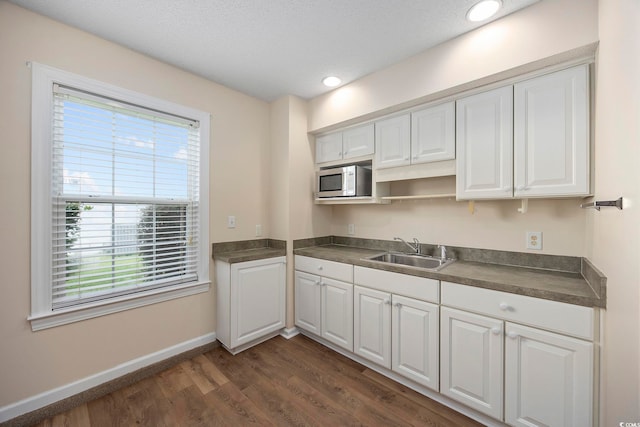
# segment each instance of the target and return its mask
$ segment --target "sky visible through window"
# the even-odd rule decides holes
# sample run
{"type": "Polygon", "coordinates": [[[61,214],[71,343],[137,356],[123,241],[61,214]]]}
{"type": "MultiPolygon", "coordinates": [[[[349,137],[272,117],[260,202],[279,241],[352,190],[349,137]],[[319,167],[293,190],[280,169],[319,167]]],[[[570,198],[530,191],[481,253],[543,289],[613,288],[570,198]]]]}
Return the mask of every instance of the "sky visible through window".
{"type": "Polygon", "coordinates": [[[139,113],[128,114],[121,108],[83,101],[76,102],[68,96],[63,103],[63,128],[55,130],[62,133],[62,154],[56,161],[62,161],[62,187],[57,190],[66,200],[72,200],[74,196],[95,197],[95,203],[85,203],[90,209],[81,210],[78,233],[72,247],[75,251],[111,247],[118,244],[132,244],[132,230],[138,223],[144,210],[148,208],[150,199],[155,199],[158,203],[187,200],[189,174],[188,143],[189,130],[186,126],[167,123],[139,113]],[[114,229],[129,236],[126,240],[113,234],[114,229]],[[143,198],[147,203],[134,203],[135,198],[143,198]]]}

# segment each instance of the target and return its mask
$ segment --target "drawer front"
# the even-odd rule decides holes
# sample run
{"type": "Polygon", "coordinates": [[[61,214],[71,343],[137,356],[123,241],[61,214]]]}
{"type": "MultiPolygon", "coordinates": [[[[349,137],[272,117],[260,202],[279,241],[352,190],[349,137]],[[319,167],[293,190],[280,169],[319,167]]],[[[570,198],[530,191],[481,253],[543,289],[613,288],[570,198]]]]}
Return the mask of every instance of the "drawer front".
{"type": "Polygon", "coordinates": [[[439,281],[432,279],[408,275],[363,267],[354,266],[354,280],[355,284],[399,295],[415,298],[420,300],[439,303],[439,281]]]}
{"type": "Polygon", "coordinates": [[[441,304],[487,315],[494,317],[541,328],[590,340],[594,339],[594,312],[592,308],[536,298],[442,281],[441,304]]]}
{"type": "Polygon", "coordinates": [[[306,272],[350,283],[353,283],[353,265],[304,256],[296,255],[295,258],[295,269],[297,270],[306,272]]]}

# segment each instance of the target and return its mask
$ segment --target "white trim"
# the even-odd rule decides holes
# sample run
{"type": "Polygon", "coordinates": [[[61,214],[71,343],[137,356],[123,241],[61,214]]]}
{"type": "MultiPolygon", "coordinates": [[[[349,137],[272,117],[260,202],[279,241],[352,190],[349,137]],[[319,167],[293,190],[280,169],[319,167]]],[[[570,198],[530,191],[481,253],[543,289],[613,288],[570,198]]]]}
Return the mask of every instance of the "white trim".
{"type": "Polygon", "coordinates": [[[209,269],[210,260],[209,229],[209,176],[210,114],[174,103],[129,90],[37,63],[28,63],[32,69],[32,112],[31,175],[31,310],[29,318],[34,331],[171,299],[208,291],[210,282],[209,269]],[[51,120],[53,108],[53,87],[55,83],[99,94],[156,110],[199,121],[200,143],[199,211],[198,268],[199,283],[166,288],[159,292],[152,290],[130,295],[126,298],[115,298],[100,302],[100,308],[90,303],[72,310],[73,314],[66,310],[52,312],[51,277],[52,251],[51,234],[51,170],[52,148],[51,120]]]}
{"type": "Polygon", "coordinates": [[[149,290],[138,294],[128,294],[121,297],[102,300],[80,306],[53,311],[43,314],[34,315],[27,318],[31,323],[32,331],[37,331],[67,324],[109,314],[179,298],[209,291],[210,287],[210,282],[199,282],[194,284],[184,284],[149,290]]]}
{"type": "Polygon", "coordinates": [[[83,392],[92,388],[159,362],[193,349],[216,341],[216,333],[209,333],[144,356],[126,362],[109,369],[62,386],[39,394],[0,408],[0,423],[4,422],[83,392]]]}
{"type": "Polygon", "coordinates": [[[291,328],[283,329],[280,335],[284,338],[288,340],[294,337],[300,333],[299,329],[296,327],[291,328]]]}

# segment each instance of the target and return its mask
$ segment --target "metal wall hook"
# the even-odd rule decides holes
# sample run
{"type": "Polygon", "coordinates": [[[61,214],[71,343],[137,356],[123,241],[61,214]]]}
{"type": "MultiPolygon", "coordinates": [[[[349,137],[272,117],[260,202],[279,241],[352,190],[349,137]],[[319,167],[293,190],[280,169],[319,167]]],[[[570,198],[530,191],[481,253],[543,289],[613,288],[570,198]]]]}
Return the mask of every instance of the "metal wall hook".
{"type": "Polygon", "coordinates": [[[595,201],[588,203],[584,203],[579,206],[582,208],[593,208],[599,211],[601,207],[615,207],[622,211],[623,207],[623,198],[621,197],[616,200],[610,201],[595,201]]]}

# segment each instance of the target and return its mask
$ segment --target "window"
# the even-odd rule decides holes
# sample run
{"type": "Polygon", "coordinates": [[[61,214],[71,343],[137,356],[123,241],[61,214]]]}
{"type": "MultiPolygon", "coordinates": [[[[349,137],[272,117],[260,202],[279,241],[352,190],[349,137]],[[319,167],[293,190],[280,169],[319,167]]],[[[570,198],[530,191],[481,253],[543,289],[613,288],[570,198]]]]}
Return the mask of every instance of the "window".
{"type": "Polygon", "coordinates": [[[33,64],[32,178],[32,329],[39,329],[168,299],[208,290],[208,158],[209,118],[208,114],[84,78],[38,64],[33,64]]]}

